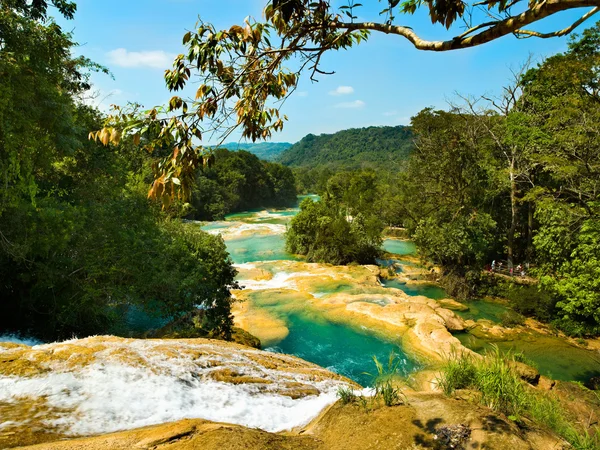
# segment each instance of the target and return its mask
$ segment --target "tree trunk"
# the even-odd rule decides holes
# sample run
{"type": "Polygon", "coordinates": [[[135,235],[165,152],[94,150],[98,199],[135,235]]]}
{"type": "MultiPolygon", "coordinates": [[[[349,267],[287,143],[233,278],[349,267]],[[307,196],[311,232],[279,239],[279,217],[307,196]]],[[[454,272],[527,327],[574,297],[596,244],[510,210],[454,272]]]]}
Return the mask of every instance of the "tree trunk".
{"type": "Polygon", "coordinates": [[[512,267],[513,263],[514,235],[516,229],[517,221],[517,205],[516,190],[517,190],[514,171],[515,167],[515,162],[514,158],[511,158],[510,165],[510,189],[511,211],[511,224],[509,229],[507,242],[508,264],[509,267],[512,267]]]}

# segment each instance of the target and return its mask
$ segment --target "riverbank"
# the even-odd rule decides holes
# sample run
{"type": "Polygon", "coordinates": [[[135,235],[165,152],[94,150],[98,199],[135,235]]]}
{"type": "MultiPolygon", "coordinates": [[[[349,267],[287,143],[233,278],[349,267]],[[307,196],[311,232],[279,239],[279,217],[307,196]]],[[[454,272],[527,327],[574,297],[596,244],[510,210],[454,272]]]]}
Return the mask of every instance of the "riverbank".
{"type": "Polygon", "coordinates": [[[204,449],[344,449],[389,448],[414,449],[429,448],[454,429],[469,429],[465,442],[470,448],[549,449],[562,442],[556,435],[540,427],[520,428],[511,420],[469,400],[469,395],[463,394],[449,398],[440,393],[417,391],[402,383],[402,397],[392,406],[385,406],[381,400],[373,399],[345,404],[336,400],[338,387],[360,389],[349,380],[300,359],[223,342],[199,339],[181,340],[136,340],[102,336],[34,347],[16,344],[0,344],[0,411],[5,421],[0,429],[0,447],[8,448],[38,444],[27,448],[46,449],[187,449],[200,447],[204,449]]]}

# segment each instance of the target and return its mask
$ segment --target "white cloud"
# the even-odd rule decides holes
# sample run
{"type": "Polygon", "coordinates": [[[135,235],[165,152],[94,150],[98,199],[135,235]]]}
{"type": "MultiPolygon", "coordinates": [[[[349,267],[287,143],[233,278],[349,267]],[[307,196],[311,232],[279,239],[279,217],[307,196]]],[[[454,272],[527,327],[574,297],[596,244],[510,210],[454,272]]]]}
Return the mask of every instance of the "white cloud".
{"type": "Polygon", "coordinates": [[[135,52],[131,51],[131,52],[124,48],[119,48],[106,53],[110,63],[123,67],[131,68],[134,67],[146,67],[162,69],[166,69],[170,67],[176,55],[160,50],[135,52]]]}
{"type": "Polygon", "coordinates": [[[388,111],[383,113],[383,116],[388,117],[392,117],[398,115],[398,111],[396,110],[391,110],[393,111],[388,111]]]}
{"type": "Polygon", "coordinates": [[[299,97],[306,97],[308,96],[308,92],[304,91],[300,91],[295,94],[299,97]]]}
{"type": "Polygon", "coordinates": [[[364,101],[358,100],[354,100],[356,101],[346,102],[340,103],[335,105],[336,108],[353,109],[363,108],[366,105],[364,101]]]}
{"type": "Polygon", "coordinates": [[[339,86],[334,90],[329,92],[329,95],[337,96],[353,94],[355,89],[351,86],[339,86]]]}

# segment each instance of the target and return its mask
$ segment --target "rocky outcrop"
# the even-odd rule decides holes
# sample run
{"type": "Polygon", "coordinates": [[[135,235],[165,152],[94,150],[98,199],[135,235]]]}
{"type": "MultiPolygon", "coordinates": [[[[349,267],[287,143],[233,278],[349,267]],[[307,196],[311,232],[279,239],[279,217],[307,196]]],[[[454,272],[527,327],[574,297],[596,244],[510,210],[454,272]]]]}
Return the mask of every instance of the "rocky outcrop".
{"type": "Polygon", "coordinates": [[[236,325],[247,330],[261,339],[266,346],[283,339],[287,334],[285,323],[279,317],[270,314],[265,306],[272,305],[293,310],[308,310],[336,323],[344,323],[351,326],[366,327],[382,336],[394,337],[403,344],[403,350],[420,359],[435,363],[439,363],[452,353],[470,352],[450,332],[466,330],[465,321],[450,310],[443,307],[436,301],[423,296],[410,296],[398,289],[383,287],[379,281],[380,269],[376,266],[334,266],[291,261],[272,262],[245,264],[239,267],[241,283],[246,289],[234,294],[239,301],[234,304],[234,315],[236,325]]]}
{"type": "Polygon", "coordinates": [[[341,386],[357,386],[353,382],[320,367],[295,357],[262,351],[223,341],[200,339],[140,340],[101,336],[33,347],[15,344],[0,344],[0,449],[16,442],[20,445],[81,435],[101,434],[190,418],[229,422],[273,432],[305,425],[336,399],[337,389],[341,386]]]}
{"type": "Polygon", "coordinates": [[[358,450],[379,448],[392,449],[413,449],[440,448],[440,440],[448,436],[449,431],[461,430],[463,448],[476,448],[526,450],[544,450],[552,448],[562,448],[563,444],[559,437],[534,427],[520,430],[513,422],[492,412],[488,409],[471,404],[463,400],[449,399],[437,394],[423,394],[407,392],[407,404],[391,407],[379,405],[366,409],[356,404],[336,404],[309,425],[289,433],[272,433],[230,424],[210,422],[203,420],[186,420],[95,437],[54,442],[27,448],[33,450],[128,450],[132,449],[173,450],[201,449],[206,450],[258,450],[271,449],[294,450],[358,450]]]}

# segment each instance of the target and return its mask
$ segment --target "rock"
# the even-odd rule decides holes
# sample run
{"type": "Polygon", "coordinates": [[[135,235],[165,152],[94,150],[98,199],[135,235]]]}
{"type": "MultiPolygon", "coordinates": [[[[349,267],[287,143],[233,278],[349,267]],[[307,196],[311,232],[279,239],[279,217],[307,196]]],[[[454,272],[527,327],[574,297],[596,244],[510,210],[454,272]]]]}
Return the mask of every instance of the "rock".
{"type": "Polygon", "coordinates": [[[238,327],[232,327],[232,341],[239,344],[258,349],[261,349],[261,343],[260,339],[243,329],[238,327]]]}
{"type": "MultiPolygon", "coordinates": [[[[294,357],[264,352],[235,344],[206,339],[138,340],[101,336],[32,347],[21,345],[0,348],[0,415],[4,422],[0,434],[0,447],[7,448],[37,444],[29,450],[128,450],[132,449],[163,450],[258,450],[267,449],[304,450],[361,450],[369,448],[403,449],[416,448],[439,448],[439,442],[455,447],[524,450],[543,450],[553,447],[560,439],[549,431],[535,427],[520,428],[511,421],[487,408],[465,400],[447,397],[436,392],[416,392],[402,386],[404,403],[386,408],[381,401],[367,399],[365,408],[358,402],[345,405],[335,401],[335,393],[324,394],[337,386],[359,387],[340,376],[294,357]],[[218,409],[229,410],[229,419],[243,421],[247,426],[229,423],[222,419],[177,419],[173,413],[189,416],[189,406],[197,403],[199,412],[218,418],[218,409]],[[128,427],[140,412],[163,424],[128,427]],[[311,412],[304,423],[294,427],[289,423],[300,423],[297,416],[311,412]],[[194,391],[207,382],[210,387],[200,396],[194,391]],[[301,406],[291,413],[281,408],[295,403],[301,406]],[[8,403],[3,396],[8,392],[16,394],[8,403]],[[94,391],[85,386],[90,380],[95,382],[94,391]],[[116,407],[133,409],[124,415],[116,407]],[[257,426],[256,419],[265,420],[266,426],[257,426]],[[257,403],[252,401],[253,396],[262,396],[257,403]]],[[[447,331],[438,321],[418,323],[415,330],[436,341],[447,331]]]]}
{"type": "Polygon", "coordinates": [[[524,363],[517,361],[511,361],[510,364],[516,371],[520,378],[532,385],[537,385],[540,379],[540,375],[538,371],[534,368],[524,363]]]}
{"type": "Polygon", "coordinates": [[[540,376],[539,381],[538,379],[537,387],[542,390],[547,391],[551,390],[555,387],[556,383],[556,381],[547,377],[543,376],[540,376]]]}
{"type": "Polygon", "coordinates": [[[584,384],[588,389],[593,390],[600,390],[600,376],[596,376],[592,377],[585,383],[584,384]]]}
{"type": "Polygon", "coordinates": [[[465,324],[463,319],[457,316],[454,312],[444,308],[439,308],[435,310],[437,314],[444,319],[445,324],[446,328],[450,331],[465,331],[465,324]]]}
{"type": "Polygon", "coordinates": [[[476,327],[477,325],[477,324],[474,320],[470,319],[467,319],[465,322],[465,328],[468,330],[470,330],[476,327]]]}
{"type": "Polygon", "coordinates": [[[205,339],[125,339],[109,336],[100,336],[32,347],[24,345],[0,347],[0,448],[137,428],[141,426],[192,418],[231,422],[274,432],[306,424],[336,400],[339,386],[360,388],[353,382],[318,366],[288,355],[266,352],[229,342],[205,339]]]}
{"type": "Polygon", "coordinates": [[[448,298],[444,299],[438,300],[438,302],[442,307],[455,311],[466,311],[470,310],[468,306],[455,300],[450,298],[448,298]]]}

